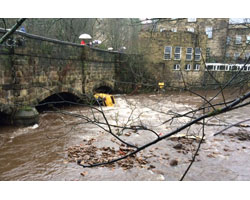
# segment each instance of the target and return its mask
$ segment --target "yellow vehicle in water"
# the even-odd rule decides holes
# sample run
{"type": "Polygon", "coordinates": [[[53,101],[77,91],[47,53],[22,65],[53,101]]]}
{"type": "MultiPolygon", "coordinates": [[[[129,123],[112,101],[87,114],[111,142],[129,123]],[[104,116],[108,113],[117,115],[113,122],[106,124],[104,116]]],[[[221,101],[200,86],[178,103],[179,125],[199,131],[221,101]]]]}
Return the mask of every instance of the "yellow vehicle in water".
{"type": "Polygon", "coordinates": [[[115,102],[115,100],[113,96],[113,95],[102,93],[96,93],[94,96],[94,97],[99,105],[110,106],[114,106],[115,102]]]}

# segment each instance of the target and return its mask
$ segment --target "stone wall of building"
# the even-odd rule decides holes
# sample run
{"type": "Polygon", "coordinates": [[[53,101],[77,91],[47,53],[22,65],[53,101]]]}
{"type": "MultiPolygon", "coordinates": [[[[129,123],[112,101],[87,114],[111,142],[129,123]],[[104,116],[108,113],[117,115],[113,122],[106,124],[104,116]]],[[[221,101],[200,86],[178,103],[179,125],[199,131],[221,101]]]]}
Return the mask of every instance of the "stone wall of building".
{"type": "Polygon", "coordinates": [[[208,35],[207,44],[207,52],[206,50],[207,60],[205,61],[212,63],[227,63],[225,62],[235,63],[244,62],[246,55],[249,56],[250,51],[249,49],[249,45],[245,44],[250,35],[250,29],[249,24],[230,24],[229,19],[227,18],[179,18],[174,19],[168,18],[170,19],[163,19],[159,22],[158,27],[156,31],[180,31],[194,31],[194,33],[204,33],[208,35]],[[236,45],[236,36],[241,36],[241,42],[236,45]],[[211,32],[208,31],[207,28],[211,28],[211,32]],[[239,60],[237,57],[239,54],[239,60]]]}
{"type": "MultiPolygon", "coordinates": [[[[142,29],[140,36],[142,53],[148,61],[148,67],[155,76],[155,79],[159,81],[161,80],[166,82],[173,87],[183,87],[186,85],[202,87],[210,87],[211,85],[215,85],[214,79],[218,80],[216,84],[225,83],[231,79],[233,74],[235,74],[240,69],[239,66],[234,66],[231,64],[237,64],[244,63],[250,55],[250,29],[249,24],[242,25],[229,23],[229,19],[225,18],[171,18],[167,19],[160,19],[156,24],[152,24],[151,28],[147,23],[147,29],[142,29]],[[201,44],[203,60],[200,70],[194,70],[193,66],[198,63],[187,61],[185,58],[187,47],[191,47],[195,48],[197,44],[201,44]],[[164,49],[167,45],[172,47],[172,58],[174,58],[174,47],[178,46],[183,48],[182,55],[180,60],[171,59],[167,60],[163,58],[164,53],[164,49]],[[204,62],[215,66],[209,73],[205,68],[204,62]],[[176,64],[180,64],[180,70],[174,70],[173,67],[176,64]],[[241,42],[236,45],[236,37],[241,36],[241,42]],[[187,70],[185,67],[186,64],[191,64],[191,69],[187,70]],[[226,68],[225,64],[230,64],[230,67],[226,68]],[[223,66],[218,67],[214,65],[220,64],[223,66]],[[238,53],[239,59],[235,58],[238,53]],[[238,68],[237,71],[233,68],[238,68]],[[215,76],[213,79],[211,75],[215,76]]],[[[246,66],[235,82],[242,79],[245,84],[246,77],[250,70],[250,67],[246,66]]]]}
{"type": "Polygon", "coordinates": [[[226,62],[229,63],[244,63],[246,60],[250,55],[250,27],[246,25],[233,24],[229,26],[227,38],[226,53],[226,62]]]}
{"type": "Polygon", "coordinates": [[[202,75],[201,71],[204,71],[205,66],[204,63],[206,56],[202,57],[202,56],[197,60],[195,60],[195,49],[197,48],[201,49],[201,53],[206,51],[206,34],[198,34],[185,31],[179,32],[164,31],[162,32],[158,32],[152,33],[146,32],[142,32],[140,36],[140,48],[146,60],[147,60],[146,65],[148,69],[158,82],[165,82],[168,86],[175,87],[183,87],[185,83],[188,84],[196,85],[200,83],[202,75]],[[165,57],[165,47],[171,47],[171,58],[169,59],[165,57]],[[180,58],[178,59],[175,58],[175,50],[176,46],[181,48],[180,58]],[[192,49],[191,55],[191,59],[186,59],[187,51],[187,47],[192,49]],[[175,65],[179,65],[179,69],[175,68],[175,65]],[[199,69],[196,69],[195,65],[199,65],[199,69]],[[190,68],[185,67],[190,64],[190,68]]]}

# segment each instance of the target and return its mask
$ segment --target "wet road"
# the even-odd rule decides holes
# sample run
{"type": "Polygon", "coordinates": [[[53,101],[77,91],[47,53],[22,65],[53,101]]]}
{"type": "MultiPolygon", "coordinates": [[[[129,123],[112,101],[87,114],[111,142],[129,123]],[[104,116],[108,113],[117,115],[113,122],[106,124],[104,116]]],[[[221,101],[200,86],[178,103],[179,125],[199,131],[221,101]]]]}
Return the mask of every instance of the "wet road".
{"type": "MultiPolygon", "coordinates": [[[[79,166],[74,162],[69,162],[67,154],[67,149],[72,146],[77,145],[84,144],[84,140],[96,139],[93,144],[97,147],[112,146],[110,147],[118,148],[112,136],[96,126],[92,124],[84,123],[82,119],[61,114],[51,113],[43,113],[40,117],[40,121],[39,125],[24,128],[6,127],[0,127],[0,180],[168,180],[179,180],[187,167],[198,144],[196,141],[190,141],[171,139],[164,140],[140,152],[138,156],[143,156],[147,158],[148,164],[141,167],[137,165],[130,169],[126,170],[120,167],[110,168],[106,167],[88,168],[83,168],[79,166]],[[170,166],[173,160],[177,161],[177,166],[170,166]],[[181,149],[172,148],[181,143],[182,145],[181,149]],[[80,174],[84,172],[84,177],[80,174]]],[[[234,127],[217,136],[213,136],[213,134],[224,128],[223,124],[228,123],[235,123],[250,118],[250,106],[249,106],[209,119],[208,123],[219,125],[206,126],[205,131],[206,137],[196,161],[184,180],[250,180],[250,140],[244,138],[240,138],[235,134],[240,133],[249,134],[250,128],[244,127],[234,127]]],[[[189,118],[180,118],[168,123],[162,124],[165,120],[170,118],[172,113],[183,113],[196,108],[203,103],[200,97],[186,93],[171,92],[164,95],[161,94],[153,95],[116,96],[116,103],[115,107],[102,107],[111,124],[143,125],[154,130],[160,134],[166,134],[189,121],[189,118]]],[[[120,137],[131,143],[138,145],[142,145],[156,138],[150,131],[127,131],[120,137]]],[[[84,107],[69,107],[64,110],[70,113],[80,114],[84,115],[91,116],[91,109],[84,107]]],[[[181,133],[200,134],[201,125],[194,125],[190,129],[182,131],[181,133]]],[[[95,116],[103,120],[101,115],[96,114],[95,116]]],[[[210,92],[207,96],[212,96],[215,92],[210,92]]],[[[250,125],[250,121],[247,121],[244,125],[250,125]]],[[[219,102],[221,97],[219,97],[215,100],[219,102]]],[[[226,94],[231,97],[231,92],[226,94]]],[[[114,132],[119,131],[114,128],[114,132]]]]}

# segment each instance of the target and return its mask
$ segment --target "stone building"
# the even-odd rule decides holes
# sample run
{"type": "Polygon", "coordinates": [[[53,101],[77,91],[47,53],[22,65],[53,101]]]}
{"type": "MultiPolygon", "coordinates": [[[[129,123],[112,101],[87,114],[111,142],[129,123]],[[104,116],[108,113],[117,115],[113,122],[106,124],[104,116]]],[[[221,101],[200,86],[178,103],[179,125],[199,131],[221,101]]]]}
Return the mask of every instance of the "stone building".
{"type": "Polygon", "coordinates": [[[236,24],[230,24],[228,30],[227,38],[226,43],[226,47],[225,62],[228,63],[244,63],[250,55],[250,25],[236,24]]]}
{"type": "Polygon", "coordinates": [[[146,32],[141,33],[140,38],[141,49],[144,56],[147,61],[147,66],[154,78],[160,82],[165,82],[173,87],[178,86],[183,86],[184,82],[189,83],[193,85],[200,84],[201,79],[202,75],[198,72],[204,71],[206,55],[202,56],[201,52],[206,51],[206,42],[207,38],[205,34],[198,34],[190,32],[185,31],[181,32],[164,31],[162,32],[156,32],[152,33],[146,32]]]}
{"type": "Polygon", "coordinates": [[[164,22],[160,23],[159,22],[158,30],[161,31],[168,30],[176,32],[182,31],[186,31],[191,32],[198,34],[206,34],[207,36],[207,47],[206,51],[203,52],[207,54],[207,59],[213,59],[213,61],[218,62],[222,62],[223,59],[225,54],[226,37],[227,33],[228,25],[228,19],[222,18],[185,18],[183,19],[167,19],[162,21],[164,22]]]}
{"type": "MultiPolygon", "coordinates": [[[[157,23],[147,24],[143,27],[140,36],[140,45],[142,54],[145,55],[148,62],[148,68],[158,81],[164,81],[174,87],[176,86],[181,87],[188,84],[194,86],[208,85],[212,81],[207,76],[212,75],[206,72],[209,71],[218,71],[218,73],[213,73],[221,83],[230,79],[229,71],[239,71],[250,54],[250,26],[230,23],[228,18],[169,18],[157,20],[157,23]]],[[[243,71],[246,72],[250,71],[250,65],[247,65],[243,71]]]]}
{"type": "Polygon", "coordinates": [[[181,32],[185,31],[192,32],[198,34],[207,34],[207,44],[206,51],[201,53],[206,54],[206,62],[211,63],[228,63],[226,62],[235,63],[242,63],[250,54],[250,24],[231,24],[229,18],[168,18],[166,19],[160,19],[157,23],[153,30],[156,32],[172,31],[173,32],[181,32]]]}

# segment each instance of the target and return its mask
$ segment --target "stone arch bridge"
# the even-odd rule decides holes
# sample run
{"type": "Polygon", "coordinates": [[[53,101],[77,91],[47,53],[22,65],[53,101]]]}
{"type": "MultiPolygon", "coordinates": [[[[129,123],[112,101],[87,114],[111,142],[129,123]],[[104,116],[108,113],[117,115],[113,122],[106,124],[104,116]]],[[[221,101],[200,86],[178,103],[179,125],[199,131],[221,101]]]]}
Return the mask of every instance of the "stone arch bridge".
{"type": "MultiPolygon", "coordinates": [[[[13,38],[0,47],[0,114],[11,116],[19,108],[25,106],[35,106],[44,99],[54,94],[58,93],[67,92],[79,96],[92,93],[99,88],[108,88],[114,90],[116,85],[114,80],[118,80],[122,73],[121,69],[126,67],[129,56],[123,53],[113,52],[92,48],[78,44],[47,38],[39,36],[16,31],[11,37],[13,38]]],[[[6,31],[0,28],[0,38],[6,31]]]]}

